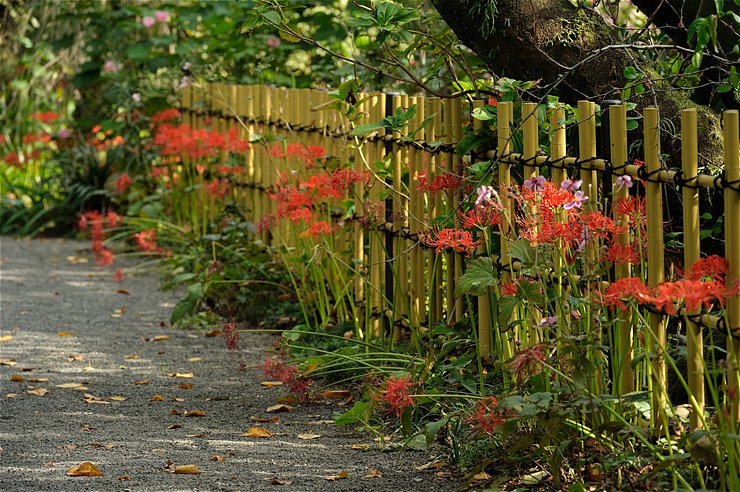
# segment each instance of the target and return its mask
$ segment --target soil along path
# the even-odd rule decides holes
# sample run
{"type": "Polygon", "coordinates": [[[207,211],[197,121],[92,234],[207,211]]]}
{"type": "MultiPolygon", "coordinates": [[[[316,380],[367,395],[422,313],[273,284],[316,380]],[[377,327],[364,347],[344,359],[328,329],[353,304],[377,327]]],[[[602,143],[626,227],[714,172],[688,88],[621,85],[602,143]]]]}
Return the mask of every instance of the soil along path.
{"type": "MultiPolygon", "coordinates": [[[[57,240],[17,240],[0,237],[0,491],[221,490],[376,490],[380,491],[455,490],[456,485],[432,469],[417,470],[429,459],[426,453],[386,453],[357,450],[352,444],[374,444],[368,435],[327,423],[337,403],[300,405],[288,413],[274,414],[265,412],[282,393],[280,388],[262,388],[258,369],[239,370],[240,364],[259,365],[271,339],[254,333],[242,338],[239,355],[228,354],[221,337],[207,337],[201,332],[172,329],[166,324],[177,297],[159,290],[156,275],[130,276],[114,284],[110,269],[97,267],[87,253],[87,243],[57,240]],[[90,461],[103,476],[67,476],[70,468],[90,461]],[[241,436],[253,425],[270,430],[272,437],[254,438],[241,436]],[[278,416],[280,422],[256,423],[251,417],[268,418],[278,416]]],[[[78,473],[87,474],[96,469],[83,467],[78,473]]]]}

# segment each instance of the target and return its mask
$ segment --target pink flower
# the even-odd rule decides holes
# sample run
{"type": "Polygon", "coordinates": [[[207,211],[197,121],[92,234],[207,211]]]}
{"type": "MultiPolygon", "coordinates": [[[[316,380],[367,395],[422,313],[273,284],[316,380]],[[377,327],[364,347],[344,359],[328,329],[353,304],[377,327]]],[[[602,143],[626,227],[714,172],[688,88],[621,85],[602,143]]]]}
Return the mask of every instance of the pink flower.
{"type": "Polygon", "coordinates": [[[272,49],[276,48],[281,44],[281,40],[277,37],[273,35],[269,36],[266,42],[267,46],[272,49]]]}
{"type": "Polygon", "coordinates": [[[147,28],[151,28],[154,25],[156,21],[154,17],[148,16],[144,16],[141,22],[143,26],[147,28]]]}
{"type": "Polygon", "coordinates": [[[523,185],[525,189],[533,191],[540,191],[544,190],[544,186],[546,182],[546,178],[540,175],[524,181],[523,185]]]}
{"type": "Polygon", "coordinates": [[[71,131],[70,130],[66,128],[61,128],[63,129],[58,130],[56,134],[56,137],[60,140],[64,140],[68,139],[71,135],[71,131]]]}
{"type": "Polygon", "coordinates": [[[165,11],[158,10],[155,14],[156,21],[160,23],[164,23],[168,21],[170,16],[169,12],[165,11]]]}
{"type": "Polygon", "coordinates": [[[102,72],[107,73],[114,73],[118,72],[122,68],[120,64],[117,62],[113,60],[107,60],[104,64],[102,70],[102,72]]]}
{"type": "Polygon", "coordinates": [[[582,202],[590,198],[583,193],[585,192],[578,190],[580,191],[576,191],[571,200],[565,203],[562,207],[566,210],[570,210],[574,208],[582,208],[582,202]]]}
{"type": "Polygon", "coordinates": [[[574,181],[569,179],[566,179],[561,183],[560,190],[568,191],[574,193],[579,189],[583,182],[582,180],[578,180],[574,181]]]}
{"type": "Polygon", "coordinates": [[[617,176],[616,181],[617,188],[616,191],[620,191],[623,187],[630,188],[634,185],[633,184],[632,177],[628,175],[622,175],[618,177],[617,176]]]}

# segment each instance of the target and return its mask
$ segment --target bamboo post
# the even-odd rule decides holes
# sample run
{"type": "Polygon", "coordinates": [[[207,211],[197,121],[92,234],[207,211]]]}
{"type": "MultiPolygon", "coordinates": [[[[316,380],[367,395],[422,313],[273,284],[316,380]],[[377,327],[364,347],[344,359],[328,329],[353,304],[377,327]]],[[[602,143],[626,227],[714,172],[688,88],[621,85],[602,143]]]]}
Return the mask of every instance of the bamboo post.
{"type": "MultiPolygon", "coordinates": [[[[434,250],[429,250],[429,279],[430,301],[429,322],[430,328],[443,319],[443,310],[444,294],[442,289],[443,267],[441,259],[434,250]]],[[[438,97],[427,98],[426,114],[434,116],[426,128],[427,139],[433,142],[438,140],[442,133],[442,102],[438,97]]],[[[442,210],[442,195],[438,193],[427,192],[427,203],[429,222],[438,217],[442,210]]],[[[440,174],[441,163],[439,154],[430,154],[427,167],[427,181],[432,182],[436,176],[440,174]]]]}
{"type": "MultiPolygon", "coordinates": [[[[411,272],[410,307],[411,311],[410,324],[413,333],[417,333],[426,320],[426,302],[425,281],[424,277],[425,269],[424,251],[417,243],[411,250],[411,272]]],[[[424,194],[419,189],[419,175],[424,173],[424,164],[422,160],[426,155],[424,151],[411,146],[409,150],[409,180],[408,192],[410,201],[409,214],[409,229],[412,237],[417,238],[423,227],[424,213],[424,194]]],[[[417,110],[411,124],[414,129],[418,128],[425,117],[425,98],[421,96],[409,97],[409,104],[416,106],[417,110]]],[[[416,141],[424,142],[426,133],[424,127],[415,134],[416,141]]]]}
{"type": "MultiPolygon", "coordinates": [[[[370,334],[373,338],[382,336],[384,309],[383,294],[384,296],[383,279],[385,271],[386,253],[385,249],[384,232],[382,225],[385,215],[384,211],[385,206],[380,197],[385,187],[380,178],[375,178],[370,191],[370,198],[375,216],[370,219],[376,221],[374,229],[370,235],[370,281],[371,297],[370,312],[372,316],[370,334]]],[[[383,93],[373,93],[369,99],[369,121],[376,122],[383,120],[387,95],[383,93]]],[[[384,145],[382,141],[368,143],[367,161],[373,170],[376,163],[382,161],[384,156],[384,145]]]]}
{"type": "MultiPolygon", "coordinates": [[[[497,108],[497,146],[499,158],[498,186],[502,209],[504,217],[500,227],[500,261],[504,268],[501,274],[501,282],[506,283],[512,281],[511,258],[509,252],[511,243],[514,237],[513,219],[514,221],[513,204],[510,197],[511,181],[511,165],[506,156],[511,152],[511,127],[513,120],[513,102],[499,102],[497,108]]],[[[500,320],[498,334],[501,341],[504,360],[510,360],[514,354],[514,342],[513,331],[509,329],[508,320],[500,320]]]]}
{"type": "MultiPolygon", "coordinates": [[[[392,143],[390,148],[392,149],[392,180],[393,194],[391,219],[393,236],[392,241],[392,257],[398,260],[388,264],[392,268],[397,267],[392,279],[393,283],[393,341],[398,342],[401,337],[401,323],[404,315],[408,314],[407,305],[408,287],[407,283],[408,269],[408,255],[404,252],[406,248],[406,242],[401,236],[402,227],[407,223],[408,211],[408,203],[403,194],[402,182],[404,166],[404,150],[402,146],[392,143]]],[[[408,95],[393,95],[391,101],[391,114],[400,108],[408,107],[408,95]]],[[[393,132],[393,137],[398,138],[409,133],[407,129],[403,132],[393,132]]]]}
{"type": "MultiPolygon", "coordinates": [[[[449,324],[457,320],[459,314],[456,309],[455,286],[455,282],[457,271],[456,263],[459,259],[453,250],[446,250],[444,254],[445,260],[445,276],[446,280],[445,293],[445,301],[447,312],[447,320],[449,324]]],[[[443,101],[443,132],[445,144],[450,145],[454,143],[453,128],[453,113],[454,99],[447,99],[443,101]]],[[[454,190],[445,190],[445,210],[446,214],[455,213],[455,203],[454,190]]],[[[448,173],[455,173],[453,157],[454,152],[448,152],[445,158],[445,171],[448,173]]]]}
{"type": "Polygon", "coordinates": [[[740,297],[734,288],[740,280],[740,190],[740,147],[739,143],[740,133],[739,114],[737,110],[726,110],[724,114],[724,144],[725,176],[727,181],[731,185],[724,189],[725,225],[725,255],[729,265],[726,284],[736,294],[727,297],[726,314],[729,328],[728,351],[730,361],[728,365],[728,391],[731,416],[734,422],[740,422],[740,338],[740,297]]]}
{"type": "MultiPolygon", "coordinates": [[[[477,297],[478,323],[478,354],[485,359],[489,359],[492,354],[492,343],[491,328],[492,324],[490,288],[482,295],[477,297]]],[[[485,242],[479,246],[477,252],[479,256],[487,256],[491,253],[488,250],[488,246],[485,242]]],[[[472,110],[484,107],[486,102],[480,98],[473,101],[472,110]]],[[[483,126],[483,121],[478,119],[473,119],[474,130],[480,130],[483,126]]],[[[471,154],[471,159],[471,165],[475,163],[472,158],[475,154],[471,154]]]]}
{"type": "MultiPolygon", "coordinates": [[[[567,175],[564,165],[566,154],[565,110],[561,108],[557,108],[551,115],[550,128],[550,155],[552,160],[557,164],[552,170],[552,182],[558,188],[567,177],[567,175]]],[[[564,245],[562,240],[558,240],[554,253],[554,266],[557,283],[555,287],[559,299],[563,298],[564,291],[563,280],[564,252],[564,245]]],[[[562,307],[563,302],[558,302],[556,315],[558,316],[558,321],[556,325],[556,330],[558,341],[558,350],[560,350],[560,337],[562,333],[562,328],[567,326],[568,322],[566,318],[567,312],[563,312],[562,307]]],[[[567,217],[567,211],[562,210],[556,215],[556,220],[561,223],[565,221],[567,217]]]]}
{"type": "MultiPolygon", "coordinates": [[[[690,416],[690,428],[693,430],[702,428],[702,417],[704,413],[705,402],[703,333],[701,327],[689,318],[687,322],[687,358],[688,384],[692,401],[693,410],[690,416]]],[[[700,259],[699,187],[682,186],[683,210],[683,225],[684,264],[687,269],[700,259]]],[[[695,177],[698,173],[698,159],[697,114],[696,109],[690,108],[681,111],[682,170],[684,179],[689,180],[695,177]]],[[[698,314],[701,310],[697,309],[688,313],[690,315],[698,314]]]]}
{"type": "MultiPolygon", "coordinates": [[[[579,146],[579,159],[585,161],[596,157],[597,142],[596,139],[596,126],[595,103],[583,100],[578,102],[578,124],[579,146]]],[[[580,172],[580,179],[583,180],[582,188],[589,198],[585,205],[585,209],[590,212],[595,211],[600,200],[598,192],[596,171],[590,166],[582,165],[580,172]]]]}
{"type": "MultiPolygon", "coordinates": [[[[625,311],[620,313],[618,327],[619,335],[617,345],[619,357],[615,358],[615,368],[618,372],[614,379],[619,383],[614,385],[618,390],[618,395],[624,395],[634,391],[634,371],[632,367],[633,355],[633,330],[629,312],[625,311]]],[[[609,115],[611,148],[611,161],[613,165],[618,166],[625,164],[627,160],[626,106],[624,104],[609,106],[609,115]]],[[[626,278],[630,276],[631,269],[629,263],[616,265],[616,279],[626,278]]],[[[617,235],[616,242],[625,245],[630,243],[630,232],[628,226],[624,232],[617,235]]],[[[629,196],[627,187],[623,187],[615,192],[613,197],[615,203],[621,198],[625,199],[629,196]]],[[[616,212],[617,207],[613,207],[615,221],[621,220],[626,224],[627,217],[616,212]]],[[[616,180],[617,176],[613,176],[612,189],[617,189],[616,180]]]]}
{"type": "MultiPolygon", "coordinates": [[[[256,150],[253,154],[254,161],[253,166],[253,181],[255,185],[253,199],[253,214],[255,222],[259,222],[266,214],[263,205],[264,186],[265,186],[264,174],[265,160],[269,158],[263,151],[258,154],[256,150]]],[[[265,119],[264,85],[253,86],[252,94],[251,109],[256,121],[260,122],[258,127],[261,135],[264,135],[267,127],[265,119]]],[[[258,232],[258,236],[264,244],[267,244],[268,230],[263,230],[258,232]]]]}
{"type": "MultiPolygon", "coordinates": [[[[667,337],[663,316],[657,313],[651,313],[649,319],[650,335],[647,339],[652,339],[649,349],[652,353],[651,368],[652,400],[652,422],[655,435],[661,435],[666,417],[666,410],[667,368],[664,353],[667,337]]],[[[648,252],[647,250],[648,285],[653,288],[660,284],[664,281],[664,255],[662,191],[662,184],[649,179],[646,186],[648,252]]],[[[660,155],[660,140],[659,111],[657,107],[649,107],[644,109],[644,149],[646,166],[649,174],[657,171],[661,168],[660,155]]]]}
{"type": "Polygon", "coordinates": [[[523,154],[522,156],[525,161],[529,161],[524,164],[524,175],[523,179],[529,179],[537,176],[538,170],[534,164],[534,160],[539,150],[539,127],[537,113],[537,103],[526,102],[522,104],[523,132],[523,154]]]}
{"type": "MultiPolygon", "coordinates": [[[[370,311],[365,308],[367,304],[365,290],[365,284],[367,277],[365,270],[366,266],[365,241],[367,225],[363,226],[363,223],[367,217],[363,208],[365,201],[365,185],[361,181],[354,185],[355,220],[353,224],[353,264],[356,271],[354,277],[354,292],[355,304],[359,309],[357,322],[363,329],[367,328],[362,322],[364,315],[370,311]]],[[[355,148],[354,165],[355,171],[362,174],[367,172],[362,161],[362,148],[355,148]]],[[[357,109],[360,114],[367,113],[368,101],[359,102],[357,109]]],[[[320,129],[325,127],[323,110],[320,114],[320,129]]],[[[326,95],[322,94],[321,103],[326,102],[326,95]]]]}
{"type": "MultiPolygon", "coordinates": [[[[455,146],[462,138],[462,105],[460,99],[450,99],[452,134],[452,142],[455,146]]],[[[458,214],[459,207],[462,200],[462,189],[455,189],[452,194],[453,199],[451,212],[453,213],[453,218],[456,229],[460,229],[460,218],[458,214]]],[[[465,264],[465,257],[458,253],[456,256],[454,264],[454,280],[456,285],[459,278],[463,275],[465,264]]],[[[465,299],[461,296],[455,296],[455,314],[454,318],[456,322],[460,322],[463,318],[466,310],[465,305],[465,299]]],[[[454,149],[450,156],[452,162],[451,169],[454,174],[463,175],[462,162],[462,157],[454,149]]],[[[454,285],[452,291],[454,297],[454,285]]]]}

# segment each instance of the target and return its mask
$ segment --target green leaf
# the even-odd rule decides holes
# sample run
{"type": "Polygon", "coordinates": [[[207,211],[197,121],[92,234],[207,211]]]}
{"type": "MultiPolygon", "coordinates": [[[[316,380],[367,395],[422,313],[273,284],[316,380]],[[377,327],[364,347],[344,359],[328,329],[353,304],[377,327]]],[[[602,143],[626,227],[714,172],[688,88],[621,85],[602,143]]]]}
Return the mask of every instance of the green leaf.
{"type": "Polygon", "coordinates": [[[523,265],[528,266],[533,266],[533,249],[529,241],[522,239],[517,239],[511,243],[509,250],[510,257],[520,260],[523,265]]]}
{"type": "Polygon", "coordinates": [[[372,412],[371,406],[369,402],[359,401],[358,400],[350,410],[341,414],[335,413],[333,417],[337,426],[347,425],[360,423],[365,425],[369,422],[372,412]]]}
{"type": "Polygon", "coordinates": [[[478,120],[487,121],[495,119],[497,114],[496,108],[492,106],[483,106],[485,107],[476,108],[471,112],[472,117],[478,120]]]}
{"type": "Polygon", "coordinates": [[[126,51],[128,57],[133,60],[138,62],[146,60],[148,56],[150,46],[148,42],[139,42],[128,47],[126,51]]]}
{"type": "Polygon", "coordinates": [[[638,73],[634,66],[626,66],[623,71],[625,79],[631,80],[635,79],[638,75],[638,73]]]}
{"type": "Polygon", "coordinates": [[[459,279],[455,288],[455,295],[459,296],[464,295],[474,295],[479,296],[485,294],[488,288],[498,284],[498,273],[491,257],[481,257],[473,260],[469,263],[465,272],[459,279]]]}
{"type": "Polygon", "coordinates": [[[520,299],[514,296],[500,296],[498,303],[498,319],[500,327],[505,330],[508,326],[508,323],[511,318],[514,311],[521,301],[520,299]]]}
{"type": "Polygon", "coordinates": [[[271,24],[278,25],[281,23],[281,17],[279,13],[275,11],[268,11],[263,14],[264,19],[271,23],[271,24]]]}
{"type": "Polygon", "coordinates": [[[716,6],[716,10],[718,14],[723,14],[724,0],[714,0],[715,6],[716,6]]]}
{"type": "Polygon", "coordinates": [[[382,129],[386,127],[384,123],[367,123],[365,124],[361,124],[356,127],[351,131],[351,135],[356,136],[363,136],[374,131],[382,129]]]}
{"type": "Polygon", "coordinates": [[[179,301],[173,310],[170,319],[170,323],[174,325],[186,317],[186,316],[193,315],[195,311],[205,295],[206,289],[204,285],[200,283],[196,283],[189,286],[187,296],[179,301]]]}

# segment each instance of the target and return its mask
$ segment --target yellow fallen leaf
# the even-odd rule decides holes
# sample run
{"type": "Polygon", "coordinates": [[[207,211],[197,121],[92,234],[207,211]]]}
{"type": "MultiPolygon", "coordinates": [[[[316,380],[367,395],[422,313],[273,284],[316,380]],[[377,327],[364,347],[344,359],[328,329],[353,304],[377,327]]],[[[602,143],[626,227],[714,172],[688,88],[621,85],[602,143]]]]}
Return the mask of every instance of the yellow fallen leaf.
{"type": "Polygon", "coordinates": [[[124,357],[127,359],[140,359],[140,356],[136,355],[128,355],[124,357]]]}
{"type": "Polygon", "coordinates": [[[180,378],[193,378],[193,373],[171,373],[170,375],[171,377],[180,378]]]}
{"type": "Polygon", "coordinates": [[[338,399],[342,399],[347,398],[352,396],[351,392],[347,390],[327,390],[321,394],[326,398],[338,399]]]}
{"type": "Polygon", "coordinates": [[[28,390],[27,392],[28,394],[36,396],[43,396],[47,394],[49,390],[42,388],[36,388],[38,389],[28,390]]]}
{"type": "Polygon", "coordinates": [[[0,358],[0,365],[2,365],[13,366],[17,364],[17,361],[15,359],[9,358],[0,358]]]}
{"type": "Polygon", "coordinates": [[[298,434],[297,436],[299,439],[308,440],[316,439],[321,437],[321,435],[315,434],[298,434]]]}
{"type": "Polygon", "coordinates": [[[187,465],[175,466],[174,474],[199,474],[201,473],[196,464],[189,464],[187,465]]]}
{"type": "Polygon", "coordinates": [[[10,381],[13,382],[24,382],[25,380],[26,379],[22,376],[18,374],[14,374],[10,376],[10,381]]]}
{"type": "Polygon", "coordinates": [[[9,399],[12,398],[17,398],[18,396],[18,394],[14,393],[7,393],[4,397],[9,399]]]}
{"type": "Polygon", "coordinates": [[[171,397],[172,400],[176,402],[183,402],[187,400],[184,398],[175,397],[171,397]]]}
{"type": "Polygon", "coordinates": [[[206,415],[204,411],[200,410],[195,410],[191,411],[186,411],[184,415],[186,417],[203,417],[206,415]]]}
{"type": "Polygon", "coordinates": [[[71,382],[73,383],[65,383],[58,385],[56,385],[56,387],[64,389],[74,389],[79,388],[83,386],[83,384],[79,383],[71,382]]]}
{"type": "Polygon", "coordinates": [[[283,385],[283,381],[264,381],[260,383],[261,386],[265,388],[269,388],[281,386],[283,385]]]}
{"type": "Polygon", "coordinates": [[[85,359],[84,355],[70,355],[72,356],[68,356],[68,360],[71,361],[81,361],[85,359]]]}
{"type": "Polygon", "coordinates": [[[184,390],[188,390],[193,388],[193,384],[189,383],[183,383],[179,385],[178,388],[184,390]]]}
{"type": "Polygon", "coordinates": [[[177,429],[182,428],[182,425],[178,424],[173,424],[169,426],[168,425],[168,429],[177,429]]]}
{"type": "Polygon", "coordinates": [[[472,478],[473,481],[490,480],[493,478],[493,477],[484,471],[482,471],[473,475],[472,478]]]}
{"type": "Polygon", "coordinates": [[[76,335],[72,332],[64,331],[60,331],[56,334],[60,337],[69,337],[74,336],[76,335]]]}
{"type": "Polygon", "coordinates": [[[368,444],[352,444],[351,447],[351,449],[360,450],[366,450],[370,449],[370,445],[368,444]]]}
{"type": "Polygon", "coordinates": [[[29,381],[27,382],[35,383],[48,382],[49,380],[49,378],[31,378],[27,380],[29,381]]]}
{"type": "Polygon", "coordinates": [[[81,264],[88,263],[89,260],[86,258],[84,258],[76,256],[67,256],[66,259],[69,263],[74,264],[81,264]]]}
{"type": "Polygon", "coordinates": [[[148,400],[151,401],[163,401],[164,399],[165,398],[161,395],[157,394],[158,395],[154,395],[148,400]]]}
{"type": "Polygon", "coordinates": [[[135,381],[131,384],[138,385],[146,385],[150,383],[149,379],[147,379],[145,380],[135,381]]]}
{"type": "Polygon", "coordinates": [[[148,341],[157,342],[169,340],[171,339],[171,336],[167,335],[159,335],[147,340],[148,341]]]}
{"type": "Polygon", "coordinates": [[[250,427],[247,432],[241,435],[241,437],[245,437],[264,438],[271,437],[273,434],[269,430],[259,427],[250,427]]]}
{"type": "Polygon", "coordinates": [[[121,476],[117,476],[116,478],[121,481],[128,481],[132,480],[131,477],[123,475],[119,475],[121,476]]]}
{"type": "Polygon", "coordinates": [[[292,411],[295,408],[285,404],[276,404],[278,405],[273,405],[267,408],[266,411],[268,413],[280,413],[292,411]]]}
{"type": "Polygon", "coordinates": [[[219,455],[214,455],[209,458],[212,461],[222,462],[224,461],[224,457],[219,455]]]}
{"type": "Polygon", "coordinates": [[[7,342],[14,338],[14,336],[12,335],[0,335],[0,342],[7,342]]]}
{"type": "Polygon", "coordinates": [[[193,357],[188,359],[189,362],[199,362],[203,360],[201,357],[193,357]]]}
{"type": "Polygon", "coordinates": [[[275,402],[286,404],[297,403],[301,402],[297,396],[290,394],[284,396],[276,398],[275,402]]]}
{"type": "Polygon", "coordinates": [[[271,418],[263,418],[252,416],[251,419],[256,422],[261,423],[274,423],[279,422],[280,418],[276,416],[271,418]]]}
{"type": "Polygon", "coordinates": [[[363,478],[381,478],[383,477],[382,472],[379,471],[375,469],[369,467],[368,470],[368,474],[363,478]]]}
{"type": "Polygon", "coordinates": [[[122,395],[115,395],[108,398],[108,399],[112,401],[124,401],[128,399],[128,398],[122,395]]]}
{"type": "Polygon", "coordinates": [[[343,470],[337,475],[332,475],[323,477],[328,481],[336,481],[338,480],[347,478],[350,474],[348,472],[343,470]]]}
{"type": "Polygon", "coordinates": [[[224,333],[223,332],[222,330],[213,330],[208,332],[204,335],[207,337],[213,337],[220,336],[224,333]]]}
{"type": "Polygon", "coordinates": [[[86,476],[90,477],[95,476],[102,476],[100,469],[90,462],[84,462],[79,465],[73,467],[69,469],[66,473],[67,476],[71,476],[75,477],[80,476],[86,476]]]}

